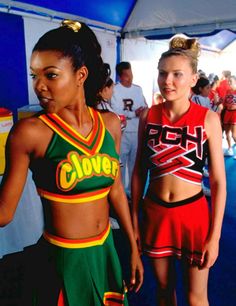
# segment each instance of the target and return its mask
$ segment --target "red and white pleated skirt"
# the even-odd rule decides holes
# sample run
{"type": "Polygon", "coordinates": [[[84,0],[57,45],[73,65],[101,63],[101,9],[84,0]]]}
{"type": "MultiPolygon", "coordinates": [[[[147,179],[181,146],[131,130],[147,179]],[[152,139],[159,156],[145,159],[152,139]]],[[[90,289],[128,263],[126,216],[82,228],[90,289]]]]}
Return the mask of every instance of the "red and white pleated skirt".
{"type": "Polygon", "coordinates": [[[228,124],[235,125],[236,123],[236,109],[232,110],[227,110],[226,108],[224,116],[223,121],[224,124],[228,124]]]}
{"type": "Polygon", "coordinates": [[[185,200],[172,203],[168,203],[161,200],[154,195],[149,194],[145,197],[143,205],[143,220],[142,224],[143,242],[143,251],[148,257],[159,258],[170,256],[174,256],[180,259],[186,259],[191,264],[200,266],[203,262],[203,248],[209,232],[210,224],[210,212],[208,203],[202,192],[185,200]]]}

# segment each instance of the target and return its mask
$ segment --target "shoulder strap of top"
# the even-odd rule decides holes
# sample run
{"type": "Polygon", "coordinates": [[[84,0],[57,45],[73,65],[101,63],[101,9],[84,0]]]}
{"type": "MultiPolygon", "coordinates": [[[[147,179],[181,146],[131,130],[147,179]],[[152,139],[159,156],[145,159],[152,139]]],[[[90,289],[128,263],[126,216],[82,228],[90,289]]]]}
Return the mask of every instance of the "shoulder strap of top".
{"type": "Polygon", "coordinates": [[[162,115],[162,104],[157,104],[159,105],[153,105],[149,110],[147,115],[146,124],[150,123],[154,123],[158,122],[162,115]]]}

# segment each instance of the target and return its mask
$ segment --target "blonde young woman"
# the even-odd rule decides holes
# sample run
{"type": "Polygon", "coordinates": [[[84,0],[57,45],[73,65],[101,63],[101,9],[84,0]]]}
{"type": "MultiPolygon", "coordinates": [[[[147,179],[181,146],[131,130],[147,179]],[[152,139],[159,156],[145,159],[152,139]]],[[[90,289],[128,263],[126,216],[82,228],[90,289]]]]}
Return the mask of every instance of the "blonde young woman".
{"type": "Polygon", "coordinates": [[[226,186],[224,164],[222,149],[222,132],[218,115],[207,108],[197,105],[189,100],[191,88],[197,83],[197,60],[199,53],[199,45],[196,39],[189,39],[177,37],[171,40],[169,50],[162,54],[158,64],[158,84],[165,103],[153,106],[142,113],[139,129],[139,145],[132,180],[132,192],[133,206],[132,213],[137,242],[142,247],[142,251],[150,258],[158,285],[157,298],[157,306],[177,306],[175,287],[175,258],[181,259],[184,274],[188,304],[192,306],[208,306],[207,288],[209,269],[216,261],[219,250],[219,244],[226,197],[226,186]],[[210,209],[201,188],[202,171],[207,155],[210,163],[210,181],[212,193],[211,207],[210,209]],[[149,173],[149,182],[146,194],[143,200],[143,191],[147,180],[147,173],[149,173]],[[139,207],[144,211],[139,215],[139,207]],[[140,216],[142,221],[139,225],[140,216]]]}

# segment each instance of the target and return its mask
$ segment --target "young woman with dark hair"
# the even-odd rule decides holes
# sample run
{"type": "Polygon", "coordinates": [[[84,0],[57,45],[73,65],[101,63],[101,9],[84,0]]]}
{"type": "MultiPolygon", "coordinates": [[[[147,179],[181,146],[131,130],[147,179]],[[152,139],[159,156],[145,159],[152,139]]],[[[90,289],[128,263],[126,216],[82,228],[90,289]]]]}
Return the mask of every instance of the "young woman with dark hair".
{"type": "Polygon", "coordinates": [[[134,236],[127,200],[120,178],[119,161],[120,139],[120,122],[116,115],[109,113],[101,114],[92,107],[96,105],[97,95],[104,85],[107,77],[101,55],[101,48],[93,31],[83,23],[67,20],[59,28],[49,31],[40,38],[33,49],[30,66],[34,90],[44,111],[32,117],[21,120],[15,125],[8,138],[6,152],[6,167],[0,192],[0,226],[4,226],[12,220],[25,183],[28,168],[32,170],[33,178],[43,203],[45,226],[43,236],[37,244],[42,255],[36,265],[34,277],[31,284],[33,292],[33,305],[65,305],[76,306],[80,305],[95,306],[119,304],[128,305],[118,257],[114,247],[109,221],[109,201],[113,206],[129,242],[131,270],[129,288],[137,290],[141,287],[143,270],[134,236]]]}

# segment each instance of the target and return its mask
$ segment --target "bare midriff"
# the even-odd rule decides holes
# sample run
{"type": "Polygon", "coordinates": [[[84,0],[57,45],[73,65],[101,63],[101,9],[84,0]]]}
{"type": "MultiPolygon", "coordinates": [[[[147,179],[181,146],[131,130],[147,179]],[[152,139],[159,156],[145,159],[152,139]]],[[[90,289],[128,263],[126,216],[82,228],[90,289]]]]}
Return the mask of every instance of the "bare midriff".
{"type": "Polygon", "coordinates": [[[109,205],[106,198],[104,198],[92,202],[73,204],[53,202],[43,199],[43,204],[45,215],[45,230],[49,233],[63,238],[72,239],[81,239],[86,238],[95,237],[101,233],[106,228],[109,221],[109,205]]]}
{"type": "Polygon", "coordinates": [[[155,195],[162,200],[166,202],[175,202],[183,200],[191,197],[195,195],[200,192],[202,188],[201,185],[190,183],[180,179],[172,175],[168,175],[157,179],[150,182],[148,190],[153,194],[155,195]]]}

